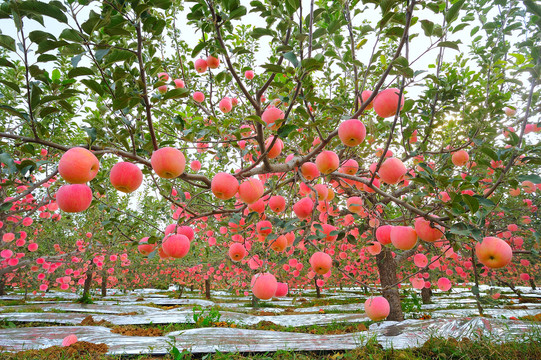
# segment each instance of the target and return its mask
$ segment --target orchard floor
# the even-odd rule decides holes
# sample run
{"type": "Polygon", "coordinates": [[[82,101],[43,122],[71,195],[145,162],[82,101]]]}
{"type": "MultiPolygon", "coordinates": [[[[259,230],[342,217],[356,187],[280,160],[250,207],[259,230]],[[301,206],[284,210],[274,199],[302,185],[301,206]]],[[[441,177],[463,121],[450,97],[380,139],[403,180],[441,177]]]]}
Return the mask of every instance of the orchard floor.
{"type": "MultiPolygon", "coordinates": [[[[51,355],[32,353],[9,355],[24,350],[38,350],[60,345],[63,338],[70,334],[76,334],[84,355],[95,350],[110,355],[138,355],[161,356],[177,351],[197,355],[226,353],[273,354],[271,358],[293,352],[296,356],[336,356],[332,359],[351,358],[362,358],[360,349],[366,346],[378,350],[383,359],[387,351],[403,350],[404,359],[415,358],[416,350],[422,359],[438,357],[427,355],[427,346],[432,348],[435,341],[439,347],[449,348],[448,343],[469,352],[475,346],[463,344],[479,341],[503,348],[502,359],[510,360],[516,358],[504,351],[524,351],[541,344],[541,291],[525,287],[518,287],[523,296],[520,302],[515,294],[504,288],[491,288],[503,294],[497,301],[488,296],[489,287],[480,287],[485,315],[480,318],[471,290],[455,286],[449,293],[435,292],[431,304],[422,304],[420,295],[411,290],[403,302],[406,318],[403,322],[371,322],[364,313],[362,304],[368,295],[358,289],[326,290],[319,299],[310,291],[260,303],[253,309],[250,298],[234,296],[224,291],[214,291],[210,300],[203,299],[199,292],[184,291],[181,299],[173,290],[144,289],[126,293],[112,289],[104,299],[94,295],[94,304],[78,304],[73,301],[79,296],[71,293],[52,292],[25,300],[23,296],[16,294],[0,297],[0,352],[0,358],[58,358],[64,349],[50,348],[51,355]],[[519,344],[525,341],[529,345],[516,348],[504,347],[501,343],[519,344]]],[[[534,348],[534,359],[541,358],[540,348],[534,348]]],[[[530,357],[522,353],[517,359],[530,357]]]]}

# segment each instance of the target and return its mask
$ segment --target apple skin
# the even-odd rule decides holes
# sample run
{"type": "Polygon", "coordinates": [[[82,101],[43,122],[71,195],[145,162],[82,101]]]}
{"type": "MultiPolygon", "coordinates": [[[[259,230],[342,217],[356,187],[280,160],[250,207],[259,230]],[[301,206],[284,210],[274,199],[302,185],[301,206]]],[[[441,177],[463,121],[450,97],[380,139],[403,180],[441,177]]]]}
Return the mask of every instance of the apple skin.
{"type": "Polygon", "coordinates": [[[215,69],[219,67],[220,62],[219,58],[217,58],[211,55],[209,55],[206,60],[207,64],[210,69],[215,69]]]}
{"type": "Polygon", "coordinates": [[[277,297],[283,297],[287,295],[288,293],[288,284],[286,283],[277,282],[277,288],[276,292],[274,296],[277,297]]]}
{"type": "Polygon", "coordinates": [[[440,239],[443,236],[444,230],[440,225],[434,224],[434,227],[431,226],[429,221],[421,217],[417,217],[415,221],[415,230],[417,234],[420,239],[429,242],[433,242],[440,239]]]}
{"type": "Polygon", "coordinates": [[[277,195],[271,197],[268,203],[269,208],[274,212],[276,213],[280,213],[284,211],[286,206],[286,202],[284,197],[279,195],[277,195]]]}
{"type": "Polygon", "coordinates": [[[458,167],[466,165],[466,164],[469,160],[469,154],[464,150],[461,150],[454,152],[451,159],[453,164],[458,167]]]}
{"type": "Polygon", "coordinates": [[[380,321],[386,319],[390,312],[390,306],[388,302],[385,298],[381,296],[376,296],[378,297],[373,297],[369,298],[365,301],[364,306],[366,314],[371,320],[376,321],[380,321]]]}
{"type": "Polygon", "coordinates": [[[135,164],[127,162],[119,162],[112,167],[110,174],[110,180],[113,187],[119,191],[126,193],[130,193],[138,189],[142,183],[143,179],[143,175],[141,170],[135,164]]]}
{"type": "Polygon", "coordinates": [[[184,171],[186,163],[185,157],[183,153],[177,149],[170,147],[164,147],[153,152],[151,159],[151,165],[153,169],[159,177],[169,179],[175,178],[181,175],[184,171]]]}
{"type": "Polygon", "coordinates": [[[205,59],[197,59],[194,64],[194,66],[196,70],[198,73],[202,73],[206,72],[208,65],[205,59]]]}
{"type": "Polygon", "coordinates": [[[314,203],[313,202],[310,198],[306,197],[294,204],[293,209],[293,210],[299,219],[302,220],[306,219],[310,217],[312,213],[314,203]]]}
{"type": "Polygon", "coordinates": [[[282,122],[279,120],[283,120],[285,116],[284,112],[278,108],[274,107],[268,107],[263,113],[261,117],[262,120],[266,123],[268,128],[272,130],[277,130],[282,122]]]}
{"type": "Polygon", "coordinates": [[[355,196],[353,196],[348,198],[346,204],[347,204],[347,208],[350,212],[358,214],[359,213],[363,210],[363,202],[362,198],[355,196]]]}
{"type": "MultiPolygon", "coordinates": [[[[278,138],[270,150],[268,151],[267,156],[269,159],[273,159],[279,156],[281,153],[283,149],[284,145],[282,140],[278,138]]],[[[265,141],[265,145],[266,149],[268,149],[273,140],[274,136],[271,137],[270,137],[265,141]]]]}
{"type": "Polygon", "coordinates": [[[219,103],[219,108],[224,114],[230,112],[232,108],[232,103],[230,98],[226,97],[224,97],[219,103]]]}
{"type": "Polygon", "coordinates": [[[338,135],[340,139],[345,146],[352,147],[356,146],[362,143],[366,136],[366,130],[365,126],[362,122],[357,119],[350,119],[341,123],[338,129],[338,135]]]}
{"type": "Polygon", "coordinates": [[[158,80],[161,81],[167,82],[169,79],[169,75],[165,72],[160,72],[162,73],[158,73],[158,80]]]}
{"type": "Polygon", "coordinates": [[[183,80],[179,79],[176,79],[172,82],[174,82],[176,88],[185,88],[185,84],[183,80]]]}
{"type": "Polygon", "coordinates": [[[201,92],[194,92],[192,96],[193,100],[200,103],[204,101],[205,99],[205,95],[201,92]]]}
{"type": "Polygon", "coordinates": [[[512,256],[512,250],[508,243],[496,237],[485,237],[481,243],[477,243],[475,249],[477,257],[482,264],[490,268],[495,269],[502,268],[506,266],[511,262],[512,256]]]}
{"type": "Polygon", "coordinates": [[[324,274],[328,273],[332,266],[332,259],[329,255],[325,253],[320,251],[313,254],[309,260],[312,270],[316,273],[320,275],[324,275],[324,274]]]}
{"type": "Polygon", "coordinates": [[[69,185],[64,185],[59,188],[56,194],[56,201],[59,208],[64,212],[73,213],[85,211],[91,205],[92,199],[92,192],[90,188],[85,184],[67,184],[69,185]]]}
{"type": "Polygon", "coordinates": [[[279,235],[275,240],[270,241],[270,248],[279,253],[283,252],[287,247],[288,246],[288,242],[287,238],[283,235],[279,235]]]}
{"type": "Polygon", "coordinates": [[[264,191],[264,187],[263,183],[259,180],[254,178],[251,178],[246,180],[240,185],[238,190],[239,194],[241,200],[247,204],[251,204],[255,202],[263,195],[264,191]]]}
{"type": "Polygon", "coordinates": [[[388,184],[396,184],[403,180],[404,175],[406,174],[407,170],[405,166],[402,161],[394,157],[390,157],[385,160],[380,167],[378,173],[381,180],[388,184]]]}
{"type": "Polygon", "coordinates": [[[148,241],[149,237],[144,237],[139,241],[138,250],[141,254],[146,256],[153,252],[157,245],[158,244],[149,244],[148,241]]]}
{"type": "Polygon", "coordinates": [[[263,221],[259,221],[256,225],[256,232],[260,235],[265,236],[269,235],[272,231],[272,224],[270,221],[266,220],[261,220],[263,221]]]}
{"type": "Polygon", "coordinates": [[[237,192],[239,188],[239,183],[237,179],[233,176],[227,173],[222,172],[216,174],[213,178],[211,182],[211,189],[214,195],[218,198],[222,200],[227,200],[233,198],[237,192]]]}
{"type": "Polygon", "coordinates": [[[406,226],[393,226],[390,235],[392,244],[397,248],[401,250],[407,250],[412,249],[416,245],[417,241],[417,234],[413,228],[406,226]]]}
{"type": "MultiPolygon", "coordinates": [[[[374,92],[369,90],[364,90],[361,94],[362,103],[365,103],[372,94],[374,92]]],[[[365,110],[369,110],[373,108],[373,103],[374,99],[366,106],[365,110]]]]}
{"type": "Polygon", "coordinates": [[[267,300],[272,298],[276,292],[278,283],[276,279],[273,274],[267,273],[262,273],[254,275],[251,282],[253,295],[261,300],[267,300]]]}
{"type": "Polygon", "coordinates": [[[245,75],[246,79],[251,80],[253,79],[255,74],[254,75],[254,71],[250,70],[249,70],[245,72],[245,75]]]}
{"type": "Polygon", "coordinates": [[[358,162],[353,159],[349,159],[344,162],[340,168],[340,172],[351,175],[355,175],[357,172],[359,168],[358,162]]]}
{"type": "Polygon", "coordinates": [[[228,253],[232,261],[236,262],[240,261],[246,256],[247,252],[244,246],[240,243],[234,243],[230,245],[228,253]]]}
{"type": "Polygon", "coordinates": [[[181,258],[185,256],[189,251],[190,247],[190,243],[189,239],[185,236],[180,234],[171,235],[166,238],[162,245],[163,252],[168,256],[174,258],[181,258]]]}
{"type": "Polygon", "coordinates": [[[300,170],[302,175],[309,181],[310,181],[320,176],[320,173],[315,163],[311,162],[306,162],[301,165],[300,170]]]}
{"type": "Polygon", "coordinates": [[[332,151],[322,151],[316,158],[315,164],[320,172],[321,173],[326,175],[331,173],[338,169],[340,163],[338,155],[332,151]]]}
{"type": "Polygon", "coordinates": [[[63,179],[69,183],[74,184],[83,184],[94,179],[99,169],[99,162],[95,155],[87,149],[80,147],[75,147],[68,150],[61,158],[58,165],[58,172],[63,179]]]}
{"type": "MultiPolygon", "coordinates": [[[[389,88],[381,92],[374,98],[373,103],[373,107],[378,116],[383,118],[387,118],[395,115],[398,106],[398,102],[400,90],[396,88],[389,88]]],[[[400,107],[402,110],[404,103],[404,97],[402,94],[400,107]]]]}

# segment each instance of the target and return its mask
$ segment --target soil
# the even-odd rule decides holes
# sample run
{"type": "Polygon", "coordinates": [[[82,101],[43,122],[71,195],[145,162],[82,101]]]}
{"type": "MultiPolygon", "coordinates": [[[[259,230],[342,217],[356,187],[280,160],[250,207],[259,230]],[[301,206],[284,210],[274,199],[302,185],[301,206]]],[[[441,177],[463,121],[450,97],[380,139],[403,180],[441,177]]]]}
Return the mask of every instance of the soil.
{"type": "Polygon", "coordinates": [[[85,326],[109,326],[113,325],[113,324],[105,320],[95,321],[91,315],[86,316],[80,324],[80,325],[85,326]]]}
{"type": "Polygon", "coordinates": [[[23,358],[27,358],[46,359],[55,360],[67,357],[77,358],[90,355],[102,355],[108,353],[108,347],[105,343],[96,344],[84,341],[79,341],[67,347],[59,346],[53,346],[48,348],[37,350],[27,350],[16,353],[3,353],[2,356],[7,356],[3,359],[12,360],[23,358]]]}
{"type": "Polygon", "coordinates": [[[540,313],[536,315],[529,315],[519,318],[522,320],[526,320],[530,321],[541,322],[541,313],[540,313]]]}
{"type": "Polygon", "coordinates": [[[137,336],[156,337],[165,335],[163,329],[148,327],[150,328],[145,328],[134,326],[116,326],[111,329],[111,333],[115,333],[128,336],[137,336]]]}

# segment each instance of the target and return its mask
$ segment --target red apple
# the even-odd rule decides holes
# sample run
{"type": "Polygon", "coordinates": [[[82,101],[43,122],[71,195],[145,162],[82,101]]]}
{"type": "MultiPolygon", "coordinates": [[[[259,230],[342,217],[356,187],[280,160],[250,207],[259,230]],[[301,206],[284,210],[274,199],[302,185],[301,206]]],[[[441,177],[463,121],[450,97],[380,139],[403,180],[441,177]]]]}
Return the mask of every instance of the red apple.
{"type": "Polygon", "coordinates": [[[401,250],[407,250],[411,249],[416,245],[417,241],[417,234],[413,228],[406,226],[394,226],[391,231],[390,235],[392,244],[397,248],[401,250]]]}
{"type": "Polygon", "coordinates": [[[319,177],[320,173],[315,163],[310,162],[306,162],[301,165],[300,169],[301,173],[305,179],[309,180],[309,181],[319,177]]]}
{"type": "Polygon", "coordinates": [[[365,311],[367,315],[371,320],[376,321],[380,321],[386,319],[390,312],[390,306],[388,302],[385,298],[381,296],[371,297],[366,300],[364,304],[365,311]]]}
{"type": "Polygon", "coordinates": [[[376,229],[376,238],[382,245],[386,245],[391,243],[391,231],[393,227],[392,225],[383,225],[385,226],[381,226],[376,229]]]}
{"type": "Polygon", "coordinates": [[[433,242],[440,239],[443,235],[445,230],[439,225],[435,224],[434,223],[432,227],[430,222],[421,217],[417,217],[415,221],[415,230],[417,234],[420,239],[429,242],[433,242]]]}
{"type": "Polygon", "coordinates": [[[127,162],[119,162],[112,167],[110,174],[110,181],[114,188],[122,192],[130,193],[138,189],[141,184],[143,180],[143,176],[142,172],[137,165],[127,162]]]}
{"type": "Polygon", "coordinates": [[[58,165],[58,171],[61,177],[66,181],[73,184],[82,184],[92,180],[96,175],[99,169],[99,161],[93,153],[86,149],[79,147],[75,147],[68,150],[61,158],[58,165]]]}
{"type": "Polygon", "coordinates": [[[217,58],[211,55],[209,55],[206,60],[206,62],[209,68],[214,69],[218,68],[220,63],[220,60],[217,58]]]}
{"type": "MultiPolygon", "coordinates": [[[[380,117],[387,118],[395,115],[398,107],[399,96],[400,90],[396,88],[389,88],[381,92],[374,98],[373,103],[373,107],[375,111],[380,117]]],[[[402,94],[400,106],[400,109],[402,109],[404,102],[404,97],[402,94]]]]}
{"type": "Polygon", "coordinates": [[[179,176],[184,172],[186,161],[183,153],[177,149],[170,147],[164,147],[153,152],[151,159],[151,164],[153,169],[159,177],[168,179],[175,178],[179,176]]]}
{"type": "Polygon", "coordinates": [[[294,204],[293,209],[293,210],[298,218],[302,220],[306,219],[311,216],[314,204],[312,200],[310,198],[306,197],[294,204]]]}
{"type": "Polygon", "coordinates": [[[171,235],[166,238],[162,245],[162,249],[167,256],[174,258],[181,258],[185,256],[189,251],[190,247],[190,243],[189,239],[185,236],[180,234],[171,235]]]}
{"type": "Polygon", "coordinates": [[[205,95],[201,92],[194,92],[192,96],[194,101],[201,103],[202,102],[205,100],[205,95]]]}
{"type": "Polygon", "coordinates": [[[309,261],[311,266],[311,269],[316,273],[322,275],[328,273],[332,266],[332,258],[327,254],[323,252],[315,252],[311,257],[309,261]]]}
{"type": "Polygon", "coordinates": [[[277,288],[277,281],[273,274],[267,273],[261,273],[255,275],[252,279],[252,291],[255,297],[262,300],[267,300],[272,298],[276,292],[277,288]]]}
{"type": "MultiPolygon", "coordinates": [[[[366,90],[361,93],[361,95],[362,103],[364,104],[372,94],[373,92],[369,90],[366,90]]],[[[366,106],[365,110],[369,110],[373,108],[373,103],[374,99],[366,106]]]]}
{"type": "Polygon", "coordinates": [[[287,295],[288,293],[288,284],[286,283],[277,282],[277,288],[276,292],[274,296],[277,297],[283,297],[287,295]]]}
{"type": "MultiPolygon", "coordinates": [[[[278,138],[268,153],[267,156],[269,159],[273,159],[279,156],[281,153],[283,149],[284,145],[282,140],[278,138]]],[[[268,138],[265,142],[265,147],[268,149],[274,138],[274,136],[268,138]]]]}
{"type": "Polygon", "coordinates": [[[241,200],[247,204],[251,204],[255,202],[263,195],[264,191],[264,186],[262,182],[257,179],[251,178],[246,180],[240,185],[238,190],[239,194],[241,200]]]}
{"type": "Polygon", "coordinates": [[[271,210],[276,213],[280,213],[285,210],[286,204],[285,198],[282,196],[278,195],[276,196],[272,196],[269,201],[268,205],[271,210]]]}
{"type": "Polygon", "coordinates": [[[366,136],[366,130],[365,126],[362,122],[357,119],[350,119],[341,123],[338,129],[338,135],[343,144],[349,147],[352,147],[361,144],[364,140],[366,136]]]}
{"type": "Polygon", "coordinates": [[[404,175],[406,174],[407,170],[405,166],[402,161],[396,158],[390,157],[385,160],[380,167],[378,173],[382,181],[388,184],[395,184],[403,180],[404,175]]]}
{"type": "Polygon", "coordinates": [[[233,176],[229,174],[221,172],[214,176],[211,182],[211,189],[214,195],[218,198],[224,200],[230,199],[235,196],[239,188],[239,184],[237,179],[233,176]]]}
{"type": "Polygon", "coordinates": [[[194,66],[197,72],[200,73],[204,73],[207,69],[208,65],[205,59],[197,59],[194,64],[194,66]]]}
{"type": "Polygon", "coordinates": [[[85,184],[73,184],[71,185],[64,185],[59,188],[56,194],[56,201],[58,206],[62,211],[70,213],[81,212],[86,210],[91,205],[92,199],[92,192],[90,188],[85,184]]]}
{"type": "Polygon", "coordinates": [[[496,237],[485,237],[482,242],[476,244],[476,255],[481,263],[486,266],[494,269],[501,268],[507,266],[511,262],[512,256],[512,250],[508,243],[496,237]]]}
{"type": "Polygon", "coordinates": [[[278,108],[274,107],[268,107],[263,113],[261,117],[262,119],[267,125],[271,130],[277,130],[281,124],[281,120],[283,120],[285,116],[284,112],[278,108]]]}
{"type": "Polygon", "coordinates": [[[456,166],[461,166],[466,165],[466,164],[469,160],[469,154],[464,150],[460,150],[453,153],[452,158],[452,163],[456,166]]]}
{"type": "Polygon", "coordinates": [[[245,247],[240,243],[234,243],[230,245],[228,254],[232,261],[236,262],[240,261],[245,257],[247,253],[245,247]]]}
{"type": "Polygon", "coordinates": [[[331,151],[322,151],[316,158],[315,162],[318,169],[321,173],[327,175],[338,169],[340,162],[338,156],[335,152],[331,151]]]}

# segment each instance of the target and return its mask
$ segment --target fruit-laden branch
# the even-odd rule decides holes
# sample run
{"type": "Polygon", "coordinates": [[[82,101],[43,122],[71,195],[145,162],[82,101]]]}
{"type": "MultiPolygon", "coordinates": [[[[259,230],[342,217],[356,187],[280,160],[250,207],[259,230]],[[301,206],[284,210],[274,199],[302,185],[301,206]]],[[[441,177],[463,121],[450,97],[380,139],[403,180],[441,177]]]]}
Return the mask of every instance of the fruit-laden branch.
{"type": "MultiPolygon", "coordinates": [[[[26,259],[21,261],[16,265],[0,269],[0,277],[4,275],[5,274],[12,272],[22,267],[35,263],[35,259],[26,259]]],[[[74,255],[78,253],[78,251],[72,251],[72,252],[59,255],[51,257],[45,258],[43,259],[47,262],[51,262],[55,261],[56,262],[65,258],[66,257],[74,255]]]]}
{"type": "Polygon", "coordinates": [[[9,200],[11,202],[15,202],[21,199],[32,192],[33,191],[37,188],[46,183],[55,176],[57,175],[58,171],[56,168],[55,171],[41,181],[33,184],[26,190],[21,193],[16,197],[9,200]]]}

